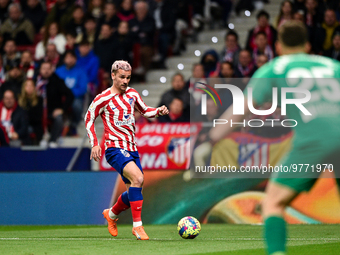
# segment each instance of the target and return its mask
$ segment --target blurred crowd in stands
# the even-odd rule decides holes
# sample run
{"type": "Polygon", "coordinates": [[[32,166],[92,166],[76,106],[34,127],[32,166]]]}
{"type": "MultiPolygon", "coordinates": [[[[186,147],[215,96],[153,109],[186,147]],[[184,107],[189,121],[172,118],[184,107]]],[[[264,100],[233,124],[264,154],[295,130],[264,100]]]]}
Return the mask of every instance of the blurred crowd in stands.
{"type": "Polygon", "coordinates": [[[165,69],[165,59],[170,55],[179,55],[185,48],[185,37],[189,34],[193,37],[202,27],[203,11],[205,0],[192,1],[172,0],[150,0],[146,1],[116,0],[0,0],[0,145],[39,145],[45,134],[49,134],[48,142],[50,147],[57,147],[57,138],[63,135],[76,136],[78,124],[81,120],[83,111],[96,94],[111,86],[110,70],[113,61],[123,59],[129,61],[133,67],[133,78],[137,81],[144,81],[146,72],[152,68],[165,69]],[[195,16],[197,20],[195,25],[191,24],[195,16]]]}
{"type": "MultiPolygon", "coordinates": [[[[146,73],[151,69],[166,69],[166,57],[179,55],[186,50],[186,42],[190,39],[195,42],[206,24],[205,13],[205,0],[14,0],[0,0],[0,146],[41,145],[45,143],[51,147],[58,147],[57,140],[62,135],[72,136],[77,135],[77,127],[82,118],[83,111],[96,94],[111,86],[110,69],[113,62],[120,59],[128,60],[133,68],[133,82],[144,81],[146,73]]],[[[165,104],[170,110],[170,115],[159,118],[158,122],[186,122],[190,120],[190,107],[199,107],[198,95],[203,91],[195,86],[197,81],[206,82],[206,78],[218,78],[222,79],[237,78],[249,79],[256,70],[276,56],[275,45],[277,30],[287,20],[299,20],[305,24],[309,32],[310,52],[340,60],[340,14],[339,0],[299,0],[282,2],[279,15],[270,25],[270,15],[265,11],[259,11],[256,16],[257,24],[249,32],[245,48],[240,47],[238,31],[228,29],[228,20],[230,12],[234,7],[237,15],[243,10],[254,10],[253,1],[214,0],[210,0],[210,28],[218,27],[226,29],[225,46],[220,53],[212,49],[203,54],[200,62],[192,66],[192,79],[186,81],[181,73],[176,73],[172,79],[172,89],[166,92],[160,99],[160,105],[165,104]]],[[[220,114],[228,105],[223,105],[223,109],[216,107],[213,101],[207,100],[212,105],[206,118],[209,119],[220,114]]],[[[142,123],[148,121],[136,114],[136,123],[142,123]]]]}

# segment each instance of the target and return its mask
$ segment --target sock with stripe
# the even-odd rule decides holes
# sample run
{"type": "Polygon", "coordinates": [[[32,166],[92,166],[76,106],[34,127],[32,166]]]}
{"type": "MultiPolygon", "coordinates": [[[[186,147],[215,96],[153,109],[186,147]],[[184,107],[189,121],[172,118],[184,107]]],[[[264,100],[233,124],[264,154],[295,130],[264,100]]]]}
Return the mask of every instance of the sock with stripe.
{"type": "Polygon", "coordinates": [[[283,218],[278,216],[269,216],[265,221],[265,238],[267,246],[267,250],[269,255],[278,254],[276,255],[282,254],[282,255],[286,254],[285,244],[286,240],[286,224],[283,218]]]}
{"type": "Polygon", "coordinates": [[[131,207],[130,206],[128,195],[128,194],[126,191],[120,195],[117,201],[112,207],[109,212],[109,216],[111,219],[115,219],[121,212],[126,210],[131,207]]]}
{"type": "Polygon", "coordinates": [[[128,195],[131,207],[132,216],[133,220],[133,227],[137,227],[142,225],[141,214],[143,201],[142,188],[135,187],[131,187],[130,186],[128,195]]]}

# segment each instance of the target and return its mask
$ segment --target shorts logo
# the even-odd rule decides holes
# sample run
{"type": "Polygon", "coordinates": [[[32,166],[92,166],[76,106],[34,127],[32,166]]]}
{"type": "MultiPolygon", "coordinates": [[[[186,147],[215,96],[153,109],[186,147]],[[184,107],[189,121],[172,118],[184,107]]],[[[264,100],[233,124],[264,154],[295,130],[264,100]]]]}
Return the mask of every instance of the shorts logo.
{"type": "Polygon", "coordinates": [[[130,154],[126,151],[122,149],[120,149],[120,152],[126,157],[130,157],[130,154]]]}

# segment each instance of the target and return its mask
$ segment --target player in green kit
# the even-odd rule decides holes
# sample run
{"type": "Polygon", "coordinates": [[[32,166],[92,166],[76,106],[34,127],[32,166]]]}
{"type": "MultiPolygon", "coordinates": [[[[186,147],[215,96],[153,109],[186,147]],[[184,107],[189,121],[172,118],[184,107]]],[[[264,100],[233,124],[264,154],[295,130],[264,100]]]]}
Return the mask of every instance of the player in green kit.
{"type": "MultiPolygon", "coordinates": [[[[340,93],[340,63],[329,58],[307,54],[309,47],[307,32],[305,26],[297,21],[288,21],[280,27],[276,49],[280,56],[262,67],[254,74],[245,91],[252,87],[252,96],[254,108],[272,100],[272,89],[277,87],[278,95],[278,104],[281,104],[281,91],[285,88],[294,88],[300,92],[286,93],[286,99],[307,99],[300,104],[287,104],[286,110],[289,118],[295,120],[298,124],[293,128],[294,132],[291,150],[279,164],[291,168],[290,172],[281,171],[273,174],[266,188],[266,196],[262,205],[266,242],[269,255],[286,255],[286,225],[283,217],[285,208],[300,192],[309,190],[313,185],[323,170],[332,167],[338,179],[339,178],[340,156],[340,93]],[[300,164],[304,164],[301,171],[300,164]],[[292,170],[298,166],[295,171],[292,170]],[[306,91],[311,93],[301,92],[306,91]]],[[[217,125],[208,133],[213,144],[232,132],[233,127],[226,125],[217,125]]],[[[244,115],[233,115],[232,106],[219,118],[239,122],[244,119],[244,115]]],[[[245,101],[245,115],[249,112],[248,105],[245,101]]],[[[338,186],[340,183],[337,178],[338,186]]]]}

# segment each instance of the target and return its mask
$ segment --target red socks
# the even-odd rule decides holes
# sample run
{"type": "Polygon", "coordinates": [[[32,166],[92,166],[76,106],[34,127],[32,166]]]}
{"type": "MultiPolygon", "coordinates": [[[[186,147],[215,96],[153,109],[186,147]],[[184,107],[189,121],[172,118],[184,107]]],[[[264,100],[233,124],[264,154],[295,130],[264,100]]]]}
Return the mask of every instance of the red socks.
{"type": "Polygon", "coordinates": [[[129,195],[129,200],[131,208],[132,215],[134,224],[134,228],[135,227],[140,224],[141,226],[141,214],[142,206],[143,202],[142,189],[141,187],[130,187],[129,190],[128,197],[129,195]]]}
{"type": "Polygon", "coordinates": [[[138,200],[140,201],[130,201],[131,209],[132,214],[133,222],[137,222],[141,221],[141,215],[143,200],[138,200]]]}
{"type": "Polygon", "coordinates": [[[131,206],[126,205],[123,201],[122,199],[122,195],[120,195],[117,201],[113,206],[111,209],[111,210],[115,215],[119,215],[122,211],[124,211],[130,207],[131,206]]]}
{"type": "Polygon", "coordinates": [[[141,192],[143,188],[131,187],[129,189],[129,193],[125,192],[121,195],[119,197],[117,201],[111,209],[111,212],[115,215],[110,215],[110,217],[114,218],[122,212],[129,208],[131,205],[131,210],[134,224],[138,221],[140,225],[141,223],[141,214],[143,201],[143,197],[141,192]]]}

